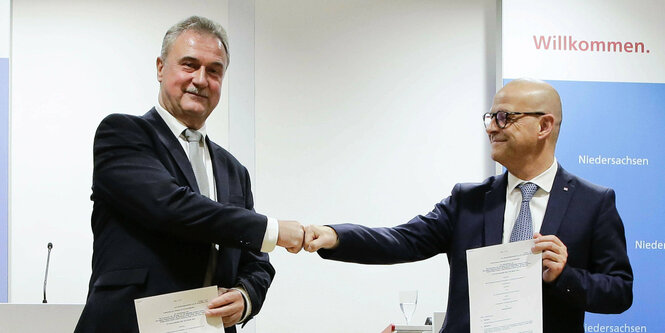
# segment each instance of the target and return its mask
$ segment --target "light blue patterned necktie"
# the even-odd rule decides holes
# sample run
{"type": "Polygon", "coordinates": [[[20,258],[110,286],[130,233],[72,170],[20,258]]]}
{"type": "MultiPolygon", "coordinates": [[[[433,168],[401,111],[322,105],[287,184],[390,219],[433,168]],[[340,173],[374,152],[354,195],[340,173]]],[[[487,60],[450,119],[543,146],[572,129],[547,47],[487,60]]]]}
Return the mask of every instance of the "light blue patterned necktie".
{"type": "Polygon", "coordinates": [[[522,198],[520,210],[512,231],[509,242],[525,240],[533,238],[533,226],[529,203],[538,188],[536,184],[528,182],[518,185],[522,193],[522,198]]]}

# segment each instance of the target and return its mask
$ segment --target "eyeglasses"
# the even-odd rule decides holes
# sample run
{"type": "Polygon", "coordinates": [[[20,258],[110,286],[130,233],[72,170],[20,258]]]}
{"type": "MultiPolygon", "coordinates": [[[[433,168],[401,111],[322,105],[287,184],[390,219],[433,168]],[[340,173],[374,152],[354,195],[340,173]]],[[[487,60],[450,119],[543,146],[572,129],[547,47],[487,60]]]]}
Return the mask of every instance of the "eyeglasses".
{"type": "Polygon", "coordinates": [[[511,116],[518,115],[524,115],[541,116],[547,114],[543,112],[516,112],[498,111],[494,113],[487,112],[483,116],[484,123],[486,130],[490,125],[493,118],[494,118],[497,126],[502,129],[506,127],[510,122],[515,121],[511,116]]]}

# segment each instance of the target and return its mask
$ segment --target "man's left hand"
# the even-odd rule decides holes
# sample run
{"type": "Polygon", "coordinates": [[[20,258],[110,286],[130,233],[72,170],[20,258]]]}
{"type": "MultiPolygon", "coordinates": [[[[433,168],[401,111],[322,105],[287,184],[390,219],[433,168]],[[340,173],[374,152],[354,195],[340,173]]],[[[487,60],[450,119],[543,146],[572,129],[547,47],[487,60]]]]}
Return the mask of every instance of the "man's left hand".
{"type": "Polygon", "coordinates": [[[559,238],[553,235],[548,235],[544,236],[539,233],[534,234],[535,245],[532,249],[533,254],[534,253],[542,252],[543,278],[544,282],[552,282],[558,278],[562,272],[567,262],[568,253],[567,252],[567,248],[559,238]]]}
{"type": "Polygon", "coordinates": [[[238,323],[244,310],[244,304],[243,297],[240,291],[234,289],[230,289],[227,291],[222,293],[208,304],[208,309],[205,314],[208,316],[221,316],[224,326],[225,327],[230,327],[238,323]]]}

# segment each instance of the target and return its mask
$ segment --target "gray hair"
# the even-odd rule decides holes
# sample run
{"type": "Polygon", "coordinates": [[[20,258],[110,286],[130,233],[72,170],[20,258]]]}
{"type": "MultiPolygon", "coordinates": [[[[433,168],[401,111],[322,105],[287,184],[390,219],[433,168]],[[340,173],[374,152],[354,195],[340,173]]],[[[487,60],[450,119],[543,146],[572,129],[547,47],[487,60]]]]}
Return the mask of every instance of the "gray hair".
{"type": "Polygon", "coordinates": [[[192,16],[173,25],[166,33],[163,39],[160,57],[165,60],[173,44],[177,38],[181,34],[186,31],[191,30],[201,33],[208,33],[217,37],[222,43],[226,53],[228,62],[230,58],[227,33],[222,26],[207,18],[198,16],[192,16]]]}

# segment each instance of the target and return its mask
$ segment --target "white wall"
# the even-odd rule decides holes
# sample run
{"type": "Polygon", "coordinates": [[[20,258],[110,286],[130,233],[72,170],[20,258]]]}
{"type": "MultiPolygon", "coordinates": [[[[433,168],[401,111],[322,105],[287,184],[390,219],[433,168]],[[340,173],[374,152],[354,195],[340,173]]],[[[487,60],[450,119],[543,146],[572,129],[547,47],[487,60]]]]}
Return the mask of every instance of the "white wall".
{"type": "MultiPolygon", "coordinates": [[[[255,194],[258,210],[277,217],[297,219],[306,224],[324,224],[350,221],[375,226],[393,226],[432,209],[435,203],[447,196],[456,182],[481,180],[493,171],[488,159],[481,114],[488,110],[494,90],[494,48],[496,20],[495,1],[468,1],[322,1],[298,0],[288,1],[256,1],[256,165],[255,194]]],[[[277,275],[258,321],[258,332],[379,332],[391,322],[403,322],[396,297],[400,289],[419,289],[420,295],[414,322],[421,323],[433,311],[446,310],[448,269],[445,255],[424,262],[393,266],[365,266],[324,261],[314,254],[292,255],[280,248],[272,256],[277,275]]]]}
{"type": "MultiPolygon", "coordinates": [[[[90,227],[93,136],[100,119],[113,112],[143,114],[156,103],[158,88],[154,61],[159,54],[163,35],[172,24],[190,15],[204,15],[227,25],[227,1],[155,1],[13,0],[12,83],[10,177],[10,303],[28,303],[41,302],[47,242],[53,242],[48,288],[48,300],[53,303],[85,302],[92,250],[92,235],[90,227]]],[[[209,123],[211,137],[222,145],[228,145],[227,91],[209,123]]]]}
{"type": "Polygon", "coordinates": [[[10,0],[0,0],[0,16],[2,19],[0,25],[0,58],[9,58],[10,31],[10,12],[11,4],[10,0]]]}
{"type": "MultiPolygon", "coordinates": [[[[234,144],[229,135],[228,93],[238,86],[243,88],[242,99],[252,94],[245,82],[234,81],[233,70],[245,69],[236,75],[246,81],[248,70],[254,70],[255,100],[237,104],[254,114],[241,118],[242,128],[255,132],[255,146],[240,145],[240,157],[255,149],[254,193],[257,211],[280,218],[291,218],[314,224],[349,221],[373,225],[395,225],[427,211],[448,194],[457,181],[479,181],[494,171],[488,158],[481,116],[489,107],[495,83],[496,0],[403,1],[397,0],[334,1],[312,0],[258,0],[254,8],[242,7],[243,15],[255,11],[254,24],[231,23],[255,39],[254,48],[244,44],[248,53],[255,52],[254,62],[234,67],[233,32],[231,28],[231,65],[222,102],[210,120],[211,135],[220,145],[234,144]]],[[[92,239],[89,223],[93,133],[99,121],[110,112],[142,114],[155,102],[158,88],[153,67],[164,31],[175,21],[191,14],[203,14],[225,25],[233,20],[226,1],[128,1],[14,0],[11,184],[11,303],[40,302],[46,242],[54,242],[49,281],[49,301],[56,303],[84,302],[89,275],[92,239]]],[[[394,266],[362,266],[324,261],[311,254],[291,255],[279,248],[271,256],[278,273],[257,322],[258,332],[378,332],[390,323],[401,321],[396,292],[405,288],[421,290],[415,321],[420,323],[432,310],[445,310],[448,272],[445,255],[419,263],[394,266]]],[[[253,163],[251,155],[240,160],[253,163]]]]}

